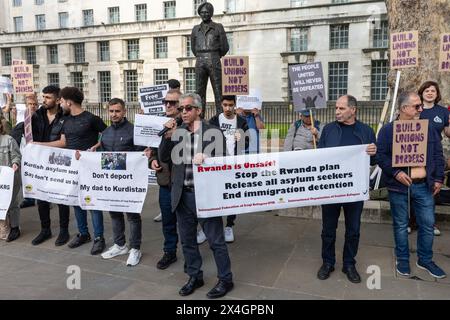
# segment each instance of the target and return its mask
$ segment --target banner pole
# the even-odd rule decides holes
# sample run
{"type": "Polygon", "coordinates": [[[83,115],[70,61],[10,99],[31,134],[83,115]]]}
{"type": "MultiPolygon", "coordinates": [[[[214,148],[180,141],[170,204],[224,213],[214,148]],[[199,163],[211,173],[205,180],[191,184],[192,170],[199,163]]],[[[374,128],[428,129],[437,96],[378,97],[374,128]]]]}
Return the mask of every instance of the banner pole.
{"type": "MultiPolygon", "coordinates": [[[[314,119],[312,111],[312,109],[309,109],[310,113],[311,123],[312,128],[314,128],[314,119]]],[[[317,149],[316,143],[316,139],[313,133],[312,137],[313,139],[313,143],[314,149],[317,149]]]]}

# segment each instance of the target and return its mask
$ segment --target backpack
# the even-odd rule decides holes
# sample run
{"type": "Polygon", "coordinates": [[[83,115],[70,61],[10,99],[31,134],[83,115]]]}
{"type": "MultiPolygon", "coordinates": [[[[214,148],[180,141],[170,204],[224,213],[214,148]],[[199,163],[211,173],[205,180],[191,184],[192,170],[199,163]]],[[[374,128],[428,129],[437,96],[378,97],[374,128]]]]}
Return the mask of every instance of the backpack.
{"type": "MultiPolygon", "coordinates": [[[[300,128],[302,124],[302,120],[296,120],[294,126],[295,124],[295,130],[293,138],[295,139],[295,137],[299,128],[300,128]]],[[[320,121],[316,120],[314,122],[314,126],[319,132],[320,125],[320,121]]]]}

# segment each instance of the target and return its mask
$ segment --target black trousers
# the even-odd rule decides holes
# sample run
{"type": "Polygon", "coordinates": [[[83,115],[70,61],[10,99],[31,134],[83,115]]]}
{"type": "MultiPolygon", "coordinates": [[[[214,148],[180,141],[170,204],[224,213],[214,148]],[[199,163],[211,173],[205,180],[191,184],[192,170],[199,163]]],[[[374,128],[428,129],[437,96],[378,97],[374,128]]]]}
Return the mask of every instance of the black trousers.
{"type": "MultiPolygon", "coordinates": [[[[48,229],[51,227],[50,210],[50,203],[45,201],[37,200],[38,208],[39,215],[41,223],[41,229],[48,229]]],[[[69,221],[70,210],[69,206],[58,204],[59,214],[59,224],[61,229],[68,229],[69,221]]]]}

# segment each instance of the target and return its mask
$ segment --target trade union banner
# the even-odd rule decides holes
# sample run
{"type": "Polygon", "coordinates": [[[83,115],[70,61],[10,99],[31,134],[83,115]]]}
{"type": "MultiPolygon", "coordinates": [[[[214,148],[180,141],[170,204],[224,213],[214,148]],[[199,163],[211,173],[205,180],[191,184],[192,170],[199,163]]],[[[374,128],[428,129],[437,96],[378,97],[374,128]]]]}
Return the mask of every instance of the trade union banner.
{"type": "Polygon", "coordinates": [[[197,213],[199,218],[273,210],[297,207],[337,203],[363,201],[369,199],[369,157],[366,152],[367,145],[354,146],[276,153],[244,155],[235,157],[208,158],[201,166],[194,166],[194,176],[197,213]]]}

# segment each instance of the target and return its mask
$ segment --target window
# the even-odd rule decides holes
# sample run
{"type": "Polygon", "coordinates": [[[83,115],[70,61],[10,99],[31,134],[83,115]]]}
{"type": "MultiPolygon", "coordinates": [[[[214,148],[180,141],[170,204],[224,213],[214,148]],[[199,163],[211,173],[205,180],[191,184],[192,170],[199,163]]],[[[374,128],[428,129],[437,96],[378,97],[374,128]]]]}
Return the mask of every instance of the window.
{"type": "Polygon", "coordinates": [[[185,68],[184,71],[184,92],[187,93],[191,93],[196,91],[196,83],[195,68],[185,68]]]}
{"type": "Polygon", "coordinates": [[[21,16],[19,17],[15,17],[13,18],[14,24],[14,31],[17,32],[22,32],[23,30],[23,17],[21,16]]]}
{"type": "Polygon", "coordinates": [[[138,77],[137,70],[126,70],[124,74],[125,93],[126,101],[129,102],[137,102],[138,100],[138,77]]]}
{"type": "Polygon", "coordinates": [[[191,36],[185,36],[185,56],[188,57],[193,57],[192,47],[191,36]]]}
{"type": "Polygon", "coordinates": [[[47,45],[48,63],[49,64],[58,64],[58,46],[56,45],[49,45],[48,47],[47,45]]]}
{"type": "Polygon", "coordinates": [[[22,6],[22,0],[15,0],[11,1],[13,2],[13,7],[18,7],[22,6]]]}
{"type": "Polygon", "coordinates": [[[83,43],[75,43],[74,45],[73,43],[74,57],[74,62],[77,63],[84,63],[85,61],[85,44],[83,43]]]}
{"type": "Polygon", "coordinates": [[[36,29],[39,30],[44,30],[46,28],[45,21],[45,15],[36,15],[35,17],[36,25],[36,29]]]}
{"type": "Polygon", "coordinates": [[[89,10],[84,10],[82,11],[83,15],[83,26],[90,26],[94,25],[94,14],[93,9],[87,9],[89,10]]]}
{"type": "Polygon", "coordinates": [[[376,100],[381,101],[385,100],[388,90],[388,85],[387,81],[388,73],[388,60],[373,60],[371,67],[371,100],[376,100]]]}
{"type": "Polygon", "coordinates": [[[2,56],[2,66],[10,66],[12,63],[12,58],[11,49],[9,48],[3,48],[2,50],[1,48],[2,56]]]}
{"type": "Polygon", "coordinates": [[[162,85],[167,83],[168,81],[168,69],[154,69],[154,85],[162,85]]]}
{"type": "Polygon", "coordinates": [[[146,21],[147,19],[147,4],[139,4],[135,5],[135,11],[136,21],[139,22],[146,21]]]}
{"type": "Polygon", "coordinates": [[[35,0],[35,5],[43,5],[44,4],[44,0],[35,0]]]}
{"type": "Polygon", "coordinates": [[[82,91],[83,91],[83,76],[82,72],[71,72],[71,85],[77,88],[82,91]]]}
{"type": "Polygon", "coordinates": [[[201,4],[207,1],[205,0],[193,0],[193,15],[196,16],[197,14],[198,9],[201,4]]]}
{"type": "Polygon", "coordinates": [[[349,25],[347,24],[343,24],[345,25],[331,25],[330,28],[330,49],[343,49],[348,48],[349,29],[349,25]]]}
{"type": "Polygon", "coordinates": [[[308,37],[309,29],[307,28],[294,28],[290,30],[290,51],[307,51],[308,49],[308,37]]]}
{"type": "Polygon", "coordinates": [[[100,71],[102,72],[98,72],[99,86],[99,94],[100,102],[107,102],[112,99],[111,98],[111,72],[109,71],[100,71]]]}
{"type": "Polygon", "coordinates": [[[26,61],[27,64],[36,64],[36,49],[33,45],[32,47],[25,47],[25,51],[26,61]]]}
{"type": "Polygon", "coordinates": [[[134,39],[132,40],[127,40],[127,59],[130,60],[134,60],[139,59],[139,39],[134,39]]]}
{"type": "Polygon", "coordinates": [[[167,58],[168,54],[168,48],[167,37],[156,37],[154,41],[155,49],[155,58],[167,58]]]}
{"type": "Polygon", "coordinates": [[[176,1],[166,1],[168,2],[163,2],[164,8],[164,18],[167,19],[175,18],[176,16],[176,1]]]}
{"type": "Polygon", "coordinates": [[[225,6],[226,10],[226,12],[231,13],[237,12],[236,11],[236,0],[226,0],[225,6]]]}
{"type": "Polygon", "coordinates": [[[347,94],[348,74],[348,62],[329,62],[329,74],[328,83],[329,91],[328,96],[329,94],[329,100],[337,100],[341,96],[347,94]]]}
{"type": "Polygon", "coordinates": [[[234,48],[233,43],[234,37],[232,32],[228,32],[227,34],[226,32],[227,40],[229,45],[229,49],[228,53],[229,55],[233,55],[234,53],[234,48]]]}
{"type": "Polygon", "coordinates": [[[59,15],[59,28],[67,28],[68,26],[68,16],[69,18],[68,12],[60,12],[59,15]]]}
{"type": "Polygon", "coordinates": [[[307,0],[292,0],[290,1],[291,7],[300,7],[306,4],[307,2],[307,0]]]}
{"type": "Polygon", "coordinates": [[[119,7],[110,7],[108,8],[109,18],[109,23],[112,24],[116,23],[120,23],[120,12],[119,7]]]}
{"type": "Polygon", "coordinates": [[[106,61],[110,61],[110,50],[109,41],[100,41],[102,42],[98,42],[98,60],[102,62],[106,61]]]}
{"type": "Polygon", "coordinates": [[[389,43],[388,32],[388,22],[386,21],[381,21],[377,30],[376,27],[373,31],[373,47],[376,48],[387,48],[389,43]]]}
{"type": "Polygon", "coordinates": [[[47,76],[47,81],[48,85],[52,85],[55,86],[60,87],[59,77],[59,73],[48,73],[47,76]]]}

